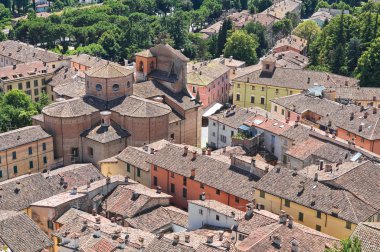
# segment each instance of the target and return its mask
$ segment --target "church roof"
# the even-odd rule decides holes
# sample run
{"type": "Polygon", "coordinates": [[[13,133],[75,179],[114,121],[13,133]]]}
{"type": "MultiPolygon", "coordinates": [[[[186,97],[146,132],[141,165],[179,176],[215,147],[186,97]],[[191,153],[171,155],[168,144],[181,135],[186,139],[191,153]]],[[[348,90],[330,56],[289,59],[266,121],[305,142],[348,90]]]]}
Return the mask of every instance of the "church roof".
{"type": "Polygon", "coordinates": [[[129,69],[118,64],[113,63],[108,61],[107,63],[96,67],[94,67],[85,72],[86,75],[91,77],[100,78],[111,78],[124,77],[134,73],[129,69]]]}

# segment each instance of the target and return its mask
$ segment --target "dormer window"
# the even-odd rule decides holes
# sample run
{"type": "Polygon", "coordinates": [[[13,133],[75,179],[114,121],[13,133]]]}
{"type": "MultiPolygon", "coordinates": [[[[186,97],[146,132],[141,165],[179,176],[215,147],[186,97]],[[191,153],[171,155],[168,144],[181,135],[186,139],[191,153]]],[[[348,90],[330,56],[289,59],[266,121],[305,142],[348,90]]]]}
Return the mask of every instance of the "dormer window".
{"type": "Polygon", "coordinates": [[[102,89],[102,85],[101,84],[97,84],[96,86],[96,90],[99,91],[103,90],[102,89]]]}

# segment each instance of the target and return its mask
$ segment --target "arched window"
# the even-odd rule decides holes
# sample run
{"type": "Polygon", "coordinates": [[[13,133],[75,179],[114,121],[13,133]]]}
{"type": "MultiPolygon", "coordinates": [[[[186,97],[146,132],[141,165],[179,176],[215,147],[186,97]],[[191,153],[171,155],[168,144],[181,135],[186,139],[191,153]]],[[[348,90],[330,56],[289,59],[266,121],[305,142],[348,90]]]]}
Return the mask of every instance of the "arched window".
{"type": "Polygon", "coordinates": [[[96,90],[99,91],[103,90],[102,89],[102,85],[101,84],[97,84],[96,86],[96,90]]]}
{"type": "Polygon", "coordinates": [[[142,61],[140,61],[139,66],[139,71],[143,71],[144,67],[144,65],[142,61]]]}
{"type": "Polygon", "coordinates": [[[153,70],[154,70],[154,62],[151,62],[150,65],[150,69],[153,70]]]}
{"type": "Polygon", "coordinates": [[[130,88],[131,86],[131,84],[128,80],[127,84],[127,88],[130,88]]]}
{"type": "Polygon", "coordinates": [[[119,84],[114,84],[112,87],[113,91],[116,92],[119,90],[119,84]]]}

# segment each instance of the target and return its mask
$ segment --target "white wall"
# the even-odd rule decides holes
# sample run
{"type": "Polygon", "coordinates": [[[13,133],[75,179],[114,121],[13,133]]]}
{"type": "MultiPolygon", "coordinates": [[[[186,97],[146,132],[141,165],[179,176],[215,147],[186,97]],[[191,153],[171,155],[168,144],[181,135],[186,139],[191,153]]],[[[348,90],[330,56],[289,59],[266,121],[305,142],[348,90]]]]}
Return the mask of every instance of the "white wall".
{"type": "Polygon", "coordinates": [[[268,131],[266,131],[262,129],[256,128],[258,133],[264,133],[264,144],[266,149],[271,152],[272,150],[271,151],[272,136],[274,136],[274,152],[273,154],[277,157],[279,161],[282,161],[282,142],[280,136],[279,136],[268,131]]]}
{"type": "Polygon", "coordinates": [[[227,146],[231,146],[232,141],[231,132],[232,130],[234,133],[234,135],[236,135],[238,131],[234,128],[228,126],[209,118],[208,131],[208,144],[212,147],[219,149],[227,146]],[[221,135],[223,135],[227,138],[225,143],[221,141],[221,135]],[[223,126],[225,126],[224,130],[223,126]]]}
{"type": "Polygon", "coordinates": [[[189,230],[193,230],[198,229],[205,225],[210,225],[218,227],[226,228],[230,228],[232,225],[236,225],[238,223],[232,217],[224,215],[215,211],[216,210],[209,209],[205,207],[199,206],[190,202],[189,203],[188,213],[189,219],[189,230]],[[219,221],[215,219],[217,214],[219,217],[219,221]],[[202,210],[202,214],[201,215],[200,210],[202,210]]]}

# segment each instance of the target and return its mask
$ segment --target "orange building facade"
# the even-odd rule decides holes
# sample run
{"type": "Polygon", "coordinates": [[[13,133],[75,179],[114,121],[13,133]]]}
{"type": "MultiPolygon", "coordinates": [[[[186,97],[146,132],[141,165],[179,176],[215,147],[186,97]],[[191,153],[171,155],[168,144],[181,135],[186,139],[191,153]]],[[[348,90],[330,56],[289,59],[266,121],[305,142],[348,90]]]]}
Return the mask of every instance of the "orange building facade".
{"type": "Polygon", "coordinates": [[[215,200],[222,203],[243,211],[247,210],[246,209],[246,205],[251,202],[247,200],[238,197],[232,194],[226,192],[222,190],[208,185],[192,179],[192,176],[188,177],[175,173],[163,168],[151,164],[151,188],[155,188],[160,185],[162,191],[172,196],[171,203],[180,208],[184,209],[188,209],[188,200],[199,200],[202,194],[205,194],[206,199],[215,200]]]}

